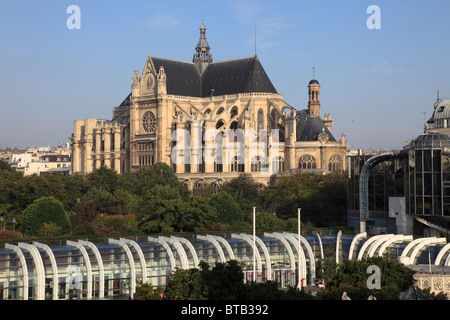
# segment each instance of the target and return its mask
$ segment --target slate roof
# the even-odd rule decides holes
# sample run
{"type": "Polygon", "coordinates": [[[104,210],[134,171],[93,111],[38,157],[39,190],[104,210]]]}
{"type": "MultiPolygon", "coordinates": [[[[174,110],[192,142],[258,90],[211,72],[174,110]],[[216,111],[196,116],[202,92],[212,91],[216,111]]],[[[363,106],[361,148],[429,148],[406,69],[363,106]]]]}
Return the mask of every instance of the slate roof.
{"type": "Polygon", "coordinates": [[[241,93],[259,92],[278,93],[263,68],[259,60],[256,56],[249,57],[210,63],[202,75],[200,73],[194,63],[185,62],[153,57],[153,61],[156,70],[159,70],[160,66],[164,67],[167,79],[167,94],[201,97],[206,97],[212,95],[223,95],[241,93]]]}
{"type": "Polygon", "coordinates": [[[152,57],[155,68],[158,72],[160,66],[163,66],[166,74],[166,80],[167,92],[168,94],[188,96],[201,97],[201,80],[200,73],[195,64],[193,63],[179,61],[161,58],[152,57]]]}
{"type": "MultiPolygon", "coordinates": [[[[167,59],[163,58],[152,57],[156,71],[163,65],[166,75],[167,94],[197,97],[207,97],[211,95],[215,96],[242,93],[260,92],[273,93],[278,93],[270,80],[257,56],[256,56],[213,62],[209,64],[202,75],[194,63],[167,59]]],[[[130,93],[119,106],[129,105],[130,93]]]]}
{"type": "Polygon", "coordinates": [[[202,76],[202,96],[205,97],[210,95],[212,89],[214,89],[214,95],[223,95],[239,93],[261,92],[278,93],[263,68],[259,60],[256,56],[216,62],[209,64],[202,76]]]}
{"type": "Polygon", "coordinates": [[[301,110],[297,112],[297,129],[296,127],[297,134],[296,141],[317,141],[320,133],[325,132],[329,137],[329,141],[336,141],[332,134],[328,129],[323,122],[319,117],[315,117],[309,116],[307,110],[301,110]]]}

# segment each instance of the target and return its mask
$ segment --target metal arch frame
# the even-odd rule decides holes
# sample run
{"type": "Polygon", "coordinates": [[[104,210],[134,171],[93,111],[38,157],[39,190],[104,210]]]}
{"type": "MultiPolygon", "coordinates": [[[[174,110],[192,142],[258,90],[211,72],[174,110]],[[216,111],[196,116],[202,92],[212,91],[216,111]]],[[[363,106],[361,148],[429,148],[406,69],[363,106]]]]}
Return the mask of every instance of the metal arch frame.
{"type": "Polygon", "coordinates": [[[412,265],[413,265],[417,255],[424,247],[435,244],[439,244],[446,243],[446,238],[428,238],[416,245],[411,254],[409,264],[412,265]]]}
{"type": "MultiPolygon", "coordinates": [[[[248,235],[244,234],[231,234],[231,238],[243,240],[248,243],[253,250],[254,250],[256,259],[256,264],[257,272],[262,273],[262,264],[261,257],[259,251],[256,246],[256,243],[254,248],[253,246],[253,243],[251,238],[248,235]]],[[[253,279],[253,281],[256,281],[256,279],[253,279]]]]}
{"type": "Polygon", "coordinates": [[[41,249],[46,253],[50,260],[52,268],[53,282],[53,292],[52,297],[53,295],[53,300],[58,300],[58,267],[53,252],[49,246],[45,244],[37,242],[33,242],[33,244],[36,248],[41,249]]]}
{"type": "Polygon", "coordinates": [[[357,260],[359,260],[363,259],[367,250],[370,250],[370,247],[378,240],[383,237],[390,236],[392,236],[392,234],[388,235],[382,234],[384,235],[377,235],[370,238],[364,243],[359,252],[357,258],[357,260]]]}
{"type": "Polygon", "coordinates": [[[288,253],[289,259],[290,259],[291,273],[295,274],[296,267],[295,266],[296,264],[294,254],[291,247],[287,241],[284,237],[277,233],[264,233],[265,238],[266,237],[273,238],[281,242],[285,247],[288,253]]]}
{"type": "Polygon", "coordinates": [[[118,245],[123,249],[128,258],[130,267],[131,278],[130,293],[130,297],[133,298],[133,296],[136,291],[136,276],[134,258],[129,247],[128,246],[122,239],[118,240],[110,238],[109,237],[108,242],[109,244],[113,244],[118,245]]]}
{"type": "Polygon", "coordinates": [[[382,256],[384,252],[391,244],[402,241],[413,240],[413,236],[411,235],[397,235],[393,237],[384,242],[379,248],[377,256],[382,256]]]}
{"type": "MultiPolygon", "coordinates": [[[[272,281],[272,275],[271,260],[270,255],[265,244],[264,243],[259,237],[255,236],[255,242],[260,246],[263,251],[265,259],[266,273],[266,279],[270,281],[271,279],[272,281]]],[[[253,246],[253,244],[252,240],[250,236],[246,234],[241,234],[237,236],[241,236],[246,238],[244,239],[253,246]]],[[[262,257],[261,256],[258,250],[255,250],[258,252],[260,258],[262,257]]],[[[262,260],[261,262],[261,273],[262,271],[262,260]]]]}
{"type": "Polygon", "coordinates": [[[216,249],[216,250],[218,253],[222,263],[225,263],[225,256],[223,251],[220,245],[216,239],[215,238],[208,235],[206,236],[201,235],[197,235],[197,239],[203,240],[211,243],[216,249]]]}
{"type": "Polygon", "coordinates": [[[235,258],[234,252],[233,251],[230,245],[227,240],[219,236],[211,235],[208,236],[211,237],[218,241],[221,244],[225,247],[228,253],[231,260],[234,260],[235,258]]]}
{"type": "Polygon", "coordinates": [[[441,261],[444,257],[447,252],[449,253],[445,262],[444,265],[448,265],[448,262],[450,262],[450,243],[448,243],[440,250],[435,260],[435,265],[440,265],[441,261]]]}
{"type": "Polygon", "coordinates": [[[340,253],[341,241],[342,232],[340,229],[337,235],[336,242],[336,247],[335,251],[336,257],[336,263],[338,266],[339,262],[339,257],[340,253]]]}
{"type": "MultiPolygon", "coordinates": [[[[315,273],[316,268],[315,263],[315,257],[311,247],[308,241],[302,236],[300,238],[301,242],[305,247],[308,254],[310,258],[310,279],[312,285],[315,281],[316,274],[315,273]]],[[[298,234],[295,234],[293,233],[289,235],[291,235],[296,239],[298,239],[298,234]]]]}
{"type": "Polygon", "coordinates": [[[28,278],[28,270],[25,257],[22,251],[18,246],[7,243],[5,243],[5,248],[14,251],[17,255],[21,263],[23,275],[23,300],[28,300],[28,291],[29,287],[28,278]]]}
{"type": "Polygon", "coordinates": [[[450,266],[450,256],[449,254],[444,265],[446,266],[450,266]]]}
{"type": "Polygon", "coordinates": [[[174,256],[172,251],[170,247],[166,242],[161,239],[152,237],[148,237],[148,241],[156,243],[161,244],[166,251],[169,257],[170,262],[171,266],[171,270],[174,271],[176,268],[176,264],[174,256]]]}
{"type": "Polygon", "coordinates": [[[367,251],[367,257],[373,257],[379,247],[383,245],[383,244],[391,239],[396,237],[396,235],[383,235],[385,236],[381,237],[374,242],[367,251]]]}
{"type": "Polygon", "coordinates": [[[92,270],[89,256],[86,250],[82,244],[78,242],[67,240],[66,243],[69,247],[70,246],[74,247],[78,249],[82,255],[84,260],[85,260],[87,276],[87,299],[91,299],[92,297],[92,270]]]}
{"type": "Polygon", "coordinates": [[[30,253],[32,258],[34,262],[36,273],[36,300],[45,300],[45,275],[43,263],[42,258],[39,252],[35,246],[27,243],[19,242],[18,247],[23,250],[24,249],[30,253]]]}
{"type": "Polygon", "coordinates": [[[319,234],[313,231],[312,234],[317,240],[319,245],[320,257],[323,262],[324,256],[324,254],[322,242],[321,238],[319,234]]]}
{"type": "Polygon", "coordinates": [[[160,236],[159,238],[163,241],[164,241],[173,245],[179,254],[181,263],[181,269],[189,269],[189,262],[187,258],[186,252],[185,252],[184,248],[179,241],[173,238],[163,237],[165,236],[160,236]]]}
{"type": "Polygon", "coordinates": [[[278,234],[286,239],[287,241],[292,243],[296,249],[298,254],[299,255],[302,262],[301,265],[298,266],[299,270],[299,279],[301,280],[305,280],[306,282],[306,277],[307,271],[306,273],[307,268],[306,263],[306,258],[304,254],[303,248],[298,246],[298,240],[294,238],[291,234],[281,233],[276,233],[278,234]]]}
{"type": "Polygon", "coordinates": [[[412,249],[416,246],[421,242],[429,238],[419,238],[412,241],[404,248],[400,257],[400,261],[406,265],[408,265],[410,260],[410,255],[407,254],[411,251],[412,253],[412,249]]]}
{"type": "Polygon", "coordinates": [[[357,244],[357,242],[361,241],[361,239],[367,237],[367,233],[365,232],[364,232],[357,234],[353,239],[351,245],[350,244],[349,255],[348,259],[351,260],[353,259],[353,255],[357,244]]]}
{"type": "Polygon", "coordinates": [[[272,275],[271,260],[270,255],[266,246],[262,240],[260,238],[256,236],[255,239],[256,243],[258,243],[262,249],[265,257],[266,265],[266,280],[271,281],[272,279],[272,275]]]}
{"type": "Polygon", "coordinates": [[[171,236],[171,238],[172,238],[179,241],[181,243],[186,245],[191,253],[193,261],[194,268],[197,268],[199,264],[198,256],[191,242],[186,239],[181,237],[171,236]]]}
{"type": "Polygon", "coordinates": [[[380,163],[394,158],[395,156],[393,152],[384,152],[373,156],[367,160],[364,164],[360,174],[359,185],[359,190],[360,202],[359,200],[360,208],[360,232],[365,232],[365,223],[369,216],[368,190],[368,184],[371,170],[380,163]]]}
{"type": "Polygon", "coordinates": [[[77,240],[80,244],[89,248],[92,250],[96,258],[98,267],[99,269],[99,298],[103,298],[104,296],[104,270],[103,261],[100,253],[97,247],[91,242],[86,241],[82,240],[77,240]]]}
{"type": "Polygon", "coordinates": [[[119,239],[122,241],[126,244],[130,246],[135,249],[139,257],[141,268],[142,275],[142,279],[143,283],[147,283],[148,282],[147,273],[147,267],[145,258],[141,248],[135,241],[129,239],[123,238],[119,239]]]}

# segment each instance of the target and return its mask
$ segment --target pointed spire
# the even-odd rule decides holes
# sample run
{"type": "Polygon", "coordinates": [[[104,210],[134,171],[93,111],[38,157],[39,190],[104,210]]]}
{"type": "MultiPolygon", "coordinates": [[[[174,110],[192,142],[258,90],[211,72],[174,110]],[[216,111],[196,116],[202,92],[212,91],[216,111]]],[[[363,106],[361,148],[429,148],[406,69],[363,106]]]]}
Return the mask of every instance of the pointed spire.
{"type": "Polygon", "coordinates": [[[210,47],[206,39],[206,27],[202,19],[202,24],[200,27],[200,38],[196,47],[196,51],[194,54],[193,61],[196,65],[201,73],[205,70],[209,63],[213,62],[212,55],[209,51],[210,47]]]}

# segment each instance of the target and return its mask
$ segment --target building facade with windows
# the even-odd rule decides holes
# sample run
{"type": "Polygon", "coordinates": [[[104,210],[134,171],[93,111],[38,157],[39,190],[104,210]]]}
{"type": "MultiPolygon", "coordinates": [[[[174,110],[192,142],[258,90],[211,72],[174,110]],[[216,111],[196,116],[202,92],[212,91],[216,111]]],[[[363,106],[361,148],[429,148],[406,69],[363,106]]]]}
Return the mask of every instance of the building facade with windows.
{"type": "Polygon", "coordinates": [[[282,94],[278,93],[262,66],[257,56],[214,62],[206,36],[206,26],[202,23],[200,30],[200,38],[196,47],[192,63],[148,56],[141,75],[136,69],[132,78],[131,92],[119,106],[113,108],[112,120],[87,119],[74,121],[74,129],[71,139],[73,172],[88,173],[102,165],[120,172],[134,171],[161,161],[172,167],[183,182],[193,189],[206,184],[219,184],[242,173],[247,173],[264,185],[278,174],[295,169],[327,171],[343,171],[346,166],[346,153],[348,144],[343,133],[338,142],[330,131],[333,120],[329,113],[320,118],[320,83],[314,78],[308,85],[308,104],[306,109],[298,110],[283,100],[282,94]]]}

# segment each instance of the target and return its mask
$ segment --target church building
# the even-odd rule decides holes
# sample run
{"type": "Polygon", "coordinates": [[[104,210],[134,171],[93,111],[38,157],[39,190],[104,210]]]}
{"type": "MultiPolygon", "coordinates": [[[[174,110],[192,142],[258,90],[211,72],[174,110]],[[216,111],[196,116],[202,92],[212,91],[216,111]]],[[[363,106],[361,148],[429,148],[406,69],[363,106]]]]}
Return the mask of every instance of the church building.
{"type": "Polygon", "coordinates": [[[257,56],[253,56],[215,62],[206,39],[206,26],[202,23],[200,30],[200,37],[191,62],[186,62],[148,56],[142,72],[135,70],[131,82],[131,93],[113,111],[111,120],[88,119],[75,121],[71,140],[73,173],[88,173],[103,166],[113,169],[119,173],[133,171],[162,161],[173,168],[180,180],[193,189],[209,184],[219,186],[225,181],[236,177],[242,173],[247,173],[263,185],[267,185],[273,178],[299,170],[310,170],[323,172],[344,171],[348,144],[343,133],[338,142],[331,132],[333,119],[326,113],[321,119],[320,85],[314,76],[307,86],[307,108],[298,109],[285,102],[282,95],[275,88],[257,56]]]}

